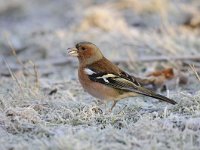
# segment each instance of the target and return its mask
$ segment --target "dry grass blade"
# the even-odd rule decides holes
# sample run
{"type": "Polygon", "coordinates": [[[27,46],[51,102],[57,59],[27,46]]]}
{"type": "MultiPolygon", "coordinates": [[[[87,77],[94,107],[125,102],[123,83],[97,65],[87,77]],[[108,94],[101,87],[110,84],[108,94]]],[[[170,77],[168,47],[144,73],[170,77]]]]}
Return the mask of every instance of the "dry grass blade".
{"type": "Polygon", "coordinates": [[[35,84],[38,89],[40,87],[39,76],[39,75],[36,64],[34,62],[30,61],[30,63],[33,67],[35,80],[35,84]]]}
{"type": "Polygon", "coordinates": [[[10,68],[9,64],[7,62],[3,56],[2,59],[6,65],[7,68],[13,80],[16,81],[16,82],[22,93],[23,93],[23,89],[19,81],[15,75],[10,68]]]}
{"type": "Polygon", "coordinates": [[[34,65],[34,70],[36,82],[36,86],[39,87],[40,86],[39,79],[39,74],[37,70],[35,63],[34,65]]]}
{"type": "Polygon", "coordinates": [[[190,67],[194,73],[197,79],[200,81],[200,77],[194,65],[190,65],[190,67]]]}
{"type": "Polygon", "coordinates": [[[14,57],[16,58],[17,62],[17,63],[21,66],[19,67],[23,69],[23,73],[24,73],[24,69],[25,70],[30,73],[29,71],[24,64],[17,55],[16,50],[13,45],[11,41],[11,39],[10,41],[7,34],[5,34],[6,42],[7,40],[8,45],[10,48],[14,57]]]}
{"type": "Polygon", "coordinates": [[[16,53],[16,49],[14,48],[12,43],[9,39],[7,34],[5,34],[5,37],[7,41],[8,45],[10,48],[12,52],[12,53],[16,58],[18,63],[22,66],[24,67],[22,68],[25,68],[22,62],[18,57],[16,53]]]}

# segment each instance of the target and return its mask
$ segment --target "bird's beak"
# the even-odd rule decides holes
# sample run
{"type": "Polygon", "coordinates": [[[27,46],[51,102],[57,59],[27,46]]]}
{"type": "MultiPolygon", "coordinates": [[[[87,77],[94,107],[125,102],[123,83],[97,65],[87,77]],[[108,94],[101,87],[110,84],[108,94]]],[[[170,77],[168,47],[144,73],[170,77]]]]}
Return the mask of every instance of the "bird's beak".
{"type": "Polygon", "coordinates": [[[78,49],[76,48],[68,48],[68,54],[71,56],[76,57],[80,56],[78,54],[78,49]]]}

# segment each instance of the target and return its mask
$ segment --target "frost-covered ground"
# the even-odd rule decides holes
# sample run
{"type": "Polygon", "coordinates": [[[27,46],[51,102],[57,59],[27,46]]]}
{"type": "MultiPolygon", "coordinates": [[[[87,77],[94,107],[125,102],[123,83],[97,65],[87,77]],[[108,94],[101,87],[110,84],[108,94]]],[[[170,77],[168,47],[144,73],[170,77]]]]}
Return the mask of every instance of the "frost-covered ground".
{"type": "Polygon", "coordinates": [[[200,29],[200,0],[181,1],[177,0],[108,0],[79,0],[75,1],[67,0],[41,0],[0,0],[0,149],[83,149],[100,149],[104,150],[111,149],[186,149],[199,149],[200,145],[200,81],[196,79],[194,73],[189,65],[195,64],[196,72],[200,71],[200,29]],[[95,43],[103,52],[105,56],[132,74],[143,77],[152,71],[170,67],[180,74],[184,74],[184,80],[187,84],[180,84],[178,76],[167,83],[167,91],[162,92],[179,103],[174,106],[145,97],[128,98],[119,102],[111,114],[108,110],[112,104],[101,104],[94,98],[83,91],[77,79],[77,72],[78,61],[66,55],[66,49],[81,41],[89,41],[95,43]],[[164,57],[177,58],[176,60],[164,61],[156,60],[164,57]]]}

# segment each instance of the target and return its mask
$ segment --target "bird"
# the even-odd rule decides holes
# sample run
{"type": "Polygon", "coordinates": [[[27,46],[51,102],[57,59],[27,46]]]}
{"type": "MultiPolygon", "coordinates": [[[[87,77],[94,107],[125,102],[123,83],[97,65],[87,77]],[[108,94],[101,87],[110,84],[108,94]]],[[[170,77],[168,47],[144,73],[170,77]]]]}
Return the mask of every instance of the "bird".
{"type": "Polygon", "coordinates": [[[155,93],[153,90],[148,89],[143,86],[142,80],[132,75],[131,75],[124,71],[107,59],[96,45],[90,42],[79,42],[72,48],[68,48],[68,53],[70,56],[77,57],[79,62],[78,73],[79,82],[80,82],[84,90],[94,97],[101,100],[110,101],[114,101],[111,108],[111,112],[119,100],[129,97],[143,96],[147,96],[153,98],[175,105],[177,102],[160,94],[155,93]]]}

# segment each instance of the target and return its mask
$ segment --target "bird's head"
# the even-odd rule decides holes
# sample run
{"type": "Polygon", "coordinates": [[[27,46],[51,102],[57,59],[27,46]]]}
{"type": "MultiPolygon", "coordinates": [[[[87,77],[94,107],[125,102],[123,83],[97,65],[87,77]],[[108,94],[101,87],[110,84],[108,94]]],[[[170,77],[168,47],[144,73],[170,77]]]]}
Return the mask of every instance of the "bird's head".
{"type": "Polygon", "coordinates": [[[101,52],[97,46],[92,43],[88,42],[79,42],[81,43],[77,43],[74,48],[69,48],[68,50],[68,54],[75,57],[78,57],[80,63],[83,63],[87,65],[91,64],[103,58],[103,56],[101,52]]]}

